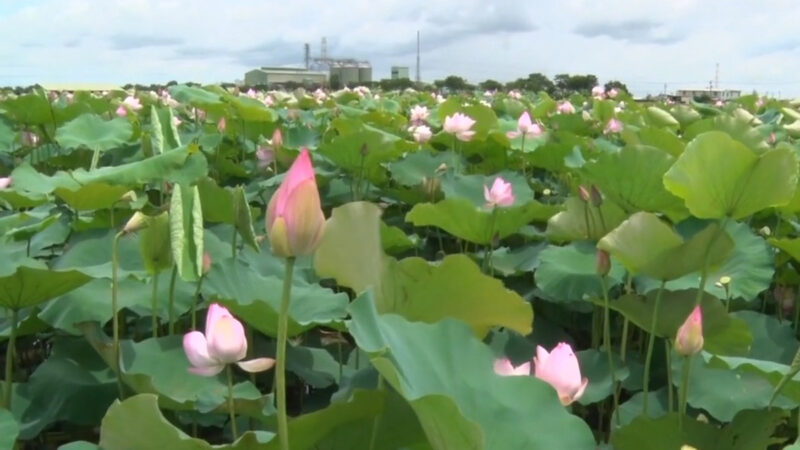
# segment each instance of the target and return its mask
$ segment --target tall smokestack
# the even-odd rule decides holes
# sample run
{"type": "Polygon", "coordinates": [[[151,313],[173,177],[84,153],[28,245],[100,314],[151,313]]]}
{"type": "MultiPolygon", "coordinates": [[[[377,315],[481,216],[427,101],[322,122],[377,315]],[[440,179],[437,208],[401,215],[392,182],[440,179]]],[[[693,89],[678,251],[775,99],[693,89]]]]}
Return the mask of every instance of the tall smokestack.
{"type": "Polygon", "coordinates": [[[420,33],[418,29],[417,34],[417,44],[416,65],[416,74],[415,78],[417,83],[421,83],[420,66],[420,33]]]}
{"type": "Polygon", "coordinates": [[[310,44],[305,42],[304,47],[304,55],[305,67],[307,70],[310,69],[310,44]]]}

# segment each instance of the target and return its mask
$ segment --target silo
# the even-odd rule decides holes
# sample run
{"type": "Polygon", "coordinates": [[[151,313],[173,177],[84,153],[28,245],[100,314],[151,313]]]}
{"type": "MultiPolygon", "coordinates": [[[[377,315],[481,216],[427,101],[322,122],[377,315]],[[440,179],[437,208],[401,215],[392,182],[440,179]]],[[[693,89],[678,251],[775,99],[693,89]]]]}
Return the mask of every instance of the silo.
{"type": "Polygon", "coordinates": [[[344,85],[352,87],[357,85],[360,83],[359,74],[359,68],[354,65],[345,65],[340,68],[341,71],[341,75],[340,79],[343,84],[344,85]]]}
{"type": "Polygon", "coordinates": [[[372,79],[372,70],[371,66],[367,65],[361,65],[358,70],[358,78],[360,83],[364,84],[371,83],[372,79]]]}

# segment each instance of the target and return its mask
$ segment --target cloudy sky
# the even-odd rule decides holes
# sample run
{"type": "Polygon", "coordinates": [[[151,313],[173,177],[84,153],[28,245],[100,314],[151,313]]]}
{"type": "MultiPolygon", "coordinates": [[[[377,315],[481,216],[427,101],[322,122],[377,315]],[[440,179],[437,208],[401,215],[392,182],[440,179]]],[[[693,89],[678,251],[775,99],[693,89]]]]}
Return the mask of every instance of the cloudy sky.
{"type": "Polygon", "coordinates": [[[800,12],[799,0],[728,1],[724,0],[682,0],[660,1],[616,0],[561,0],[557,1],[483,0],[228,0],[0,0],[0,85],[24,85],[40,82],[108,82],[112,83],[186,81],[211,82],[240,80],[246,70],[263,65],[302,64],[304,42],[310,42],[313,55],[320,51],[320,38],[326,36],[330,56],[366,59],[372,63],[375,79],[389,77],[390,65],[408,65],[414,75],[416,30],[421,32],[422,79],[427,82],[456,73],[475,83],[490,78],[506,82],[531,73],[594,73],[603,81],[619,79],[640,95],[681,88],[706,86],[714,77],[716,62],[720,64],[719,86],[800,98],[800,34],[796,25],[800,12]]]}

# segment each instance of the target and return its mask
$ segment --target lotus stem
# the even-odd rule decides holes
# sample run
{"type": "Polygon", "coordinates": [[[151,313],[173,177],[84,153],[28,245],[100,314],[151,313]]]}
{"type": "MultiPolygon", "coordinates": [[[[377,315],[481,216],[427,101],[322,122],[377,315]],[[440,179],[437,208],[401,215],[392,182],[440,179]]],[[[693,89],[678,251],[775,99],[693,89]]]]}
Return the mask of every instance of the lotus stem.
{"type": "Polygon", "coordinates": [[[120,363],[120,331],[119,316],[118,293],[118,248],[119,240],[125,231],[120,231],[115,236],[112,243],[112,341],[114,365],[113,369],[116,375],[119,399],[124,399],[124,393],[120,363]]]}
{"type": "Polygon", "coordinates": [[[616,416],[616,422],[617,426],[621,426],[620,418],[617,409],[618,409],[619,403],[615,366],[613,358],[611,338],[610,333],[610,305],[608,291],[608,283],[605,275],[601,275],[601,280],[604,299],[604,317],[603,340],[607,355],[612,384],[613,402],[613,406],[614,408],[612,414],[616,416]],[[613,414],[613,412],[617,412],[617,414],[613,414]]]}
{"type": "Polygon", "coordinates": [[[643,386],[643,403],[642,412],[645,417],[648,413],[649,389],[652,356],[653,352],[660,304],[666,281],[662,281],[661,285],[656,295],[650,330],[644,369],[643,386]]]}
{"type": "MultiPolygon", "coordinates": [[[[381,421],[383,414],[379,413],[374,419],[370,439],[369,450],[374,450],[381,421]]],[[[384,382],[383,378],[379,373],[377,388],[379,392],[384,393],[384,382]]]]}
{"type": "Polygon", "coordinates": [[[288,328],[288,320],[293,271],[295,261],[294,257],[287,257],[285,264],[285,273],[283,283],[283,290],[279,316],[276,359],[276,371],[275,375],[276,383],[276,402],[278,418],[278,433],[280,445],[282,450],[290,450],[289,444],[288,423],[286,400],[286,376],[285,372],[286,362],[286,351],[288,328]]]}
{"type": "Polygon", "coordinates": [[[191,329],[196,331],[196,309],[204,277],[201,276],[197,283],[197,284],[192,300],[190,313],[191,317],[191,329]]]}
{"type": "Polygon", "coordinates": [[[168,309],[168,335],[174,334],[175,323],[174,316],[174,311],[175,289],[177,275],[178,271],[175,264],[172,269],[170,280],[169,290],[168,309]]]}
{"type": "Polygon", "coordinates": [[[683,357],[682,376],[681,389],[680,393],[679,408],[679,425],[682,430],[683,418],[686,414],[687,406],[687,402],[691,361],[692,355],[683,357]]]}
{"type": "Polygon", "coordinates": [[[3,400],[3,407],[10,411],[12,403],[13,373],[13,363],[15,356],[15,349],[17,329],[18,313],[17,309],[10,308],[10,321],[11,325],[9,334],[9,338],[7,346],[5,366],[5,380],[3,400]]]}
{"type": "Polygon", "coordinates": [[[235,406],[233,392],[233,379],[232,368],[230,364],[226,365],[227,379],[228,396],[227,400],[229,413],[232,433],[233,439],[235,442],[238,438],[238,435],[236,421],[235,406]]]}
{"type": "Polygon", "coordinates": [[[671,370],[672,366],[671,359],[671,350],[669,341],[665,339],[664,341],[665,345],[666,364],[667,370],[667,378],[668,400],[667,411],[672,413],[673,401],[673,394],[672,375],[671,370]]]}
{"type": "Polygon", "coordinates": [[[157,272],[153,274],[152,290],[151,297],[151,317],[152,337],[157,339],[158,335],[158,315],[157,311],[158,289],[158,280],[160,274],[157,272]]]}

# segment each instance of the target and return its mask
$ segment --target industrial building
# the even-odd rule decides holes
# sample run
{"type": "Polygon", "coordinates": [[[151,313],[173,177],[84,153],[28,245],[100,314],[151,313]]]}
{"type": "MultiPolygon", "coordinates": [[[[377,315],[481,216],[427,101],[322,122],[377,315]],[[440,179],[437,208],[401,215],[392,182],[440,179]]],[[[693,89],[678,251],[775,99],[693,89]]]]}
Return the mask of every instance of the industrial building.
{"type": "Polygon", "coordinates": [[[682,102],[686,102],[687,103],[698,97],[706,96],[712,99],[726,101],[735,99],[741,96],[741,90],[710,88],[699,88],[695,89],[680,89],[676,91],[675,96],[680,98],[682,102]]]}
{"type": "Polygon", "coordinates": [[[409,72],[409,66],[391,66],[391,79],[410,79],[409,72]]]}
{"type": "Polygon", "coordinates": [[[278,85],[288,83],[294,83],[308,85],[327,85],[328,73],[320,71],[314,71],[304,68],[278,67],[262,67],[245,73],[244,83],[249,86],[255,86],[259,85],[270,86],[278,85]]]}
{"type": "Polygon", "coordinates": [[[370,64],[364,61],[346,60],[335,60],[328,63],[331,84],[338,84],[342,86],[348,86],[352,87],[365,84],[371,83],[372,79],[372,68],[370,64]]]}

